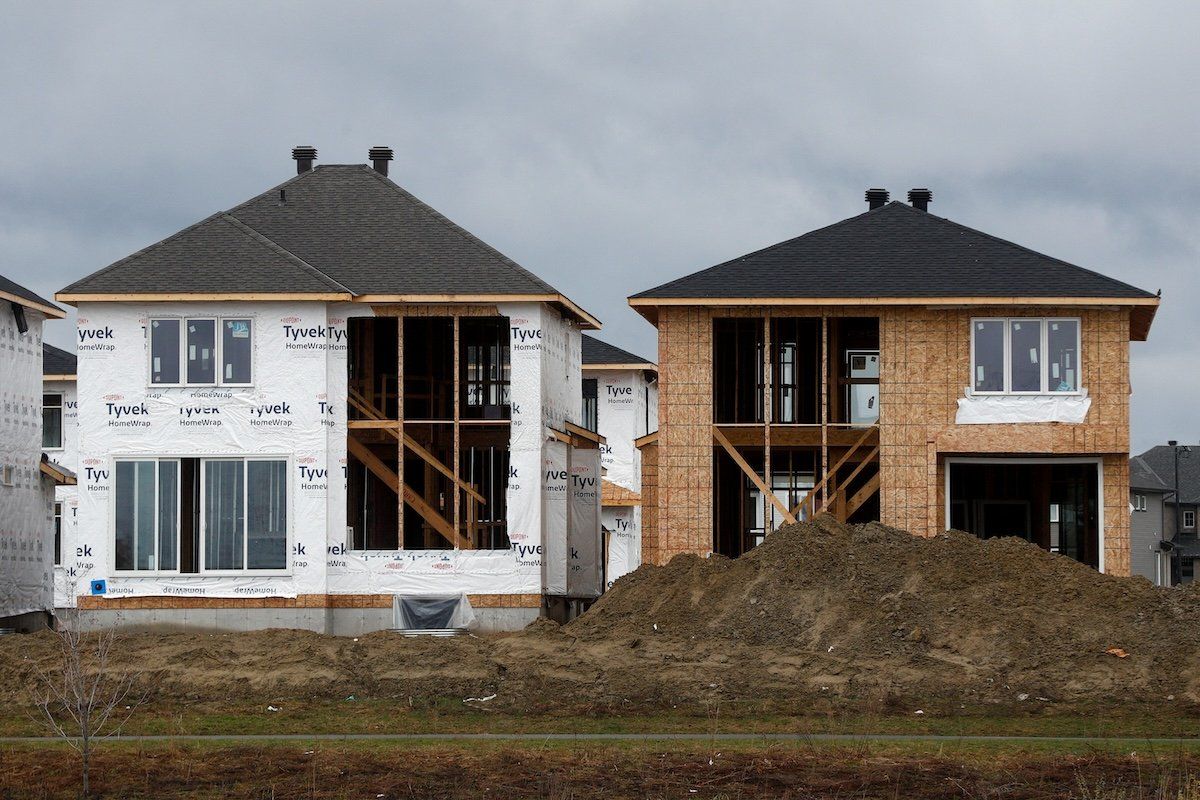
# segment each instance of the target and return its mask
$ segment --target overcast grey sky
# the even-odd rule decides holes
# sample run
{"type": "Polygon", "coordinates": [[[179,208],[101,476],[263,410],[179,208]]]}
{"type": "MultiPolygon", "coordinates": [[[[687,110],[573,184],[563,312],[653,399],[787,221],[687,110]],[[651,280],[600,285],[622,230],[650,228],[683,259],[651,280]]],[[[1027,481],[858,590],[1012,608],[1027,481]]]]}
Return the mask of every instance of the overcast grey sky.
{"type": "MultiPolygon", "coordinates": [[[[900,198],[914,185],[934,189],[933,212],[1165,295],[1149,343],[1133,345],[1133,443],[1136,451],[1166,438],[1200,441],[1198,341],[1200,222],[1200,3],[778,3],[606,2],[587,3],[0,3],[0,271],[45,295],[219,209],[231,206],[295,174],[289,148],[313,143],[324,163],[363,162],[372,144],[394,147],[393,179],[581,303],[605,322],[604,339],[653,357],[655,331],[625,305],[628,294],[863,211],[863,189],[881,185],[900,198]]],[[[48,339],[72,347],[72,327],[52,322],[48,339]]]]}

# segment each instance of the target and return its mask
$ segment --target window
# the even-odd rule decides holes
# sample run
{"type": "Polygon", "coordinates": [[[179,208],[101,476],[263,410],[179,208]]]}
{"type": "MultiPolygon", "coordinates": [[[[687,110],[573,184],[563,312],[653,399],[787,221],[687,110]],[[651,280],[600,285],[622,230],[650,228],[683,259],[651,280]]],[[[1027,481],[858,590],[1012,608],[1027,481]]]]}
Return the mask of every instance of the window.
{"type": "Polygon", "coordinates": [[[507,419],[510,415],[509,401],[510,371],[510,340],[507,322],[502,318],[470,318],[461,320],[460,327],[462,387],[461,413],[463,417],[473,419],[507,419]]]}
{"type": "Polygon", "coordinates": [[[1196,516],[1196,512],[1193,510],[1185,510],[1183,513],[1183,527],[1190,530],[1195,528],[1196,516]]]}
{"type": "Polygon", "coordinates": [[[281,571],[287,569],[288,541],[287,461],[282,459],[250,458],[165,459],[117,460],[115,468],[114,533],[114,566],[117,571],[183,573],[281,571]]]}
{"type": "Polygon", "coordinates": [[[62,504],[55,502],[54,507],[54,566],[61,566],[62,562],[61,555],[61,550],[62,544],[61,540],[62,526],[62,504]]]}
{"type": "Polygon", "coordinates": [[[598,432],[598,379],[586,378],[582,380],[582,425],[589,430],[598,432]]]}
{"type": "Polygon", "coordinates": [[[13,486],[15,479],[15,467],[10,464],[0,465],[0,485],[9,486],[13,486]]]}
{"type": "Polygon", "coordinates": [[[1047,319],[1020,317],[1001,319],[972,319],[972,384],[976,393],[1017,394],[1074,393],[1079,391],[1080,351],[1080,324],[1078,319],[1047,319]]]}
{"type": "Polygon", "coordinates": [[[252,383],[252,320],[247,318],[168,318],[150,320],[150,381],[152,385],[185,385],[189,386],[248,385],[252,383]]]}
{"type": "Polygon", "coordinates": [[[43,413],[42,448],[52,450],[63,449],[63,395],[59,393],[48,393],[43,395],[43,413]]]}
{"type": "Polygon", "coordinates": [[[765,373],[764,368],[764,319],[721,318],[713,320],[713,363],[714,421],[721,424],[762,423],[764,416],[765,373]]]}
{"type": "Polygon", "coordinates": [[[1134,495],[1134,510],[1136,511],[1143,512],[1147,510],[1146,497],[1145,495],[1134,495]]]}

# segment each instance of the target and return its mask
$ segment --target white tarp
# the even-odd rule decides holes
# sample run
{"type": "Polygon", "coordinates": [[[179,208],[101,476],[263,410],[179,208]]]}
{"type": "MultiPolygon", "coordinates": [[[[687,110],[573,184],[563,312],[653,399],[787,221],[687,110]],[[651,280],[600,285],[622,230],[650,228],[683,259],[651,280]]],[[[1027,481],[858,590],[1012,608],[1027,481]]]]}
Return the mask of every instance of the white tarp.
{"type": "Polygon", "coordinates": [[[1038,423],[1055,422],[1079,424],[1083,423],[1092,403],[1085,389],[1079,395],[984,395],[972,393],[971,389],[966,387],[964,397],[957,400],[956,424],[975,424],[1038,423]]]}
{"type": "MultiPolygon", "coordinates": [[[[60,508],[61,542],[61,562],[54,570],[54,607],[59,608],[73,606],[75,596],[85,593],[87,586],[76,586],[79,563],[88,564],[94,556],[90,547],[76,549],[76,535],[78,516],[78,491],[75,485],[55,486],[55,502],[60,508]]],[[[43,384],[43,392],[62,394],[62,448],[44,450],[50,460],[78,474],[79,470],[78,446],[78,418],[77,385],[75,381],[50,381],[43,384]]]]}
{"type": "Polygon", "coordinates": [[[570,494],[569,447],[565,443],[550,439],[545,445],[543,453],[542,472],[543,567],[542,590],[544,594],[561,596],[567,594],[569,503],[570,494]]]}
{"type": "Polygon", "coordinates": [[[42,364],[42,314],[26,308],[27,333],[19,333],[10,304],[3,302],[0,306],[0,617],[47,610],[52,605],[52,512],[53,484],[43,478],[40,469],[41,450],[42,364]]]}

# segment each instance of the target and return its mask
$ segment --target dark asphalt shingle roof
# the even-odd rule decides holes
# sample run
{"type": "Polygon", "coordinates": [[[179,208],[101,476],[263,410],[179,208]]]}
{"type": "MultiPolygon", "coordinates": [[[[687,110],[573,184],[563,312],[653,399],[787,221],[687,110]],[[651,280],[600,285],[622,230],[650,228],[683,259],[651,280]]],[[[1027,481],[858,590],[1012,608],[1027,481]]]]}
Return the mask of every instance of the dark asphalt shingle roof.
{"type": "Polygon", "coordinates": [[[582,334],[582,365],[597,364],[653,364],[654,362],[634,354],[586,334],[582,334]]]}
{"type": "Polygon", "coordinates": [[[75,292],[125,294],[173,292],[190,293],[251,292],[274,293],[303,292],[329,293],[346,292],[344,288],[265,239],[228,214],[221,213],[212,216],[125,258],[67,287],[63,293],[75,292]]]}
{"type": "Polygon", "coordinates": [[[68,352],[43,341],[43,375],[77,375],[77,356],[73,353],[68,352]]]}
{"type": "MultiPolygon", "coordinates": [[[[1178,459],[1179,469],[1179,488],[1182,504],[1200,504],[1200,445],[1192,445],[1189,452],[1181,452],[1178,459]]],[[[1172,448],[1166,445],[1160,445],[1146,451],[1138,456],[1160,479],[1170,492],[1174,492],[1174,456],[1172,448]]]]}
{"type": "Polygon", "coordinates": [[[32,291],[9,279],[0,274],[0,291],[5,293],[30,302],[56,309],[59,309],[54,303],[41,297],[32,291]]]}
{"type": "Polygon", "coordinates": [[[1152,294],[1132,286],[898,202],[892,202],[876,209],[636,294],[632,298],[808,297],[818,298],[867,297],[1066,297],[1151,298],[1152,294]]]}
{"type": "Polygon", "coordinates": [[[1136,456],[1130,459],[1130,488],[1154,492],[1173,492],[1173,487],[1168,485],[1150,466],[1141,456],[1136,456]]]}
{"type": "Polygon", "coordinates": [[[366,165],[324,165],[298,176],[230,210],[207,219],[65,288],[62,293],[157,293],[167,291],[190,293],[325,293],[430,295],[435,294],[557,294],[556,290],[366,165]]]}

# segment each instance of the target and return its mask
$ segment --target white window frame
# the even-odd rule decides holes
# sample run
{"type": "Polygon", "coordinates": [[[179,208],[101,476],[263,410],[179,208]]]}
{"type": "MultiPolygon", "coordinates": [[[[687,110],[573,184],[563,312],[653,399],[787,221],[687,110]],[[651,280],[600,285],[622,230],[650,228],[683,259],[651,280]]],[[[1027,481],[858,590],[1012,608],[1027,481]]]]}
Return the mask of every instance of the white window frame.
{"type": "MultiPolygon", "coordinates": [[[[50,452],[59,452],[65,449],[65,393],[60,391],[49,391],[43,390],[43,396],[56,396],[60,399],[57,407],[59,411],[59,430],[60,442],[58,447],[50,447],[42,446],[42,450],[50,452]]],[[[47,407],[43,399],[42,407],[43,413],[47,407]]]]}
{"type": "Polygon", "coordinates": [[[1134,511],[1143,512],[1147,510],[1147,505],[1146,496],[1142,494],[1134,494],[1134,511]]]}
{"type": "MultiPolygon", "coordinates": [[[[295,517],[295,485],[292,456],[283,454],[195,454],[161,455],[121,454],[112,457],[109,462],[112,485],[109,502],[108,562],[110,574],[120,577],[179,577],[184,578],[229,577],[286,577],[292,575],[292,557],[295,517]],[[115,565],[116,505],[116,463],[120,461],[155,461],[155,544],[159,545],[158,480],[158,462],[174,461],[178,464],[182,459],[197,459],[200,475],[200,492],[198,513],[199,527],[197,539],[199,571],[194,573],[180,571],[178,555],[175,570],[118,570],[115,565]],[[204,463],[211,460],[218,461],[240,460],[245,464],[254,461],[284,461],[287,478],[285,498],[287,525],[285,540],[285,568],[276,569],[206,570],[206,519],[204,502],[206,483],[204,463]]],[[[248,536],[245,531],[249,521],[248,506],[248,466],[243,473],[243,565],[248,562],[248,536]]],[[[181,530],[182,502],[176,502],[176,532],[181,530]]],[[[177,467],[177,490],[182,491],[182,465],[177,467]]]]}
{"type": "Polygon", "coordinates": [[[155,315],[148,318],[146,328],[147,387],[152,390],[162,388],[223,387],[238,388],[253,387],[256,376],[256,342],[258,330],[258,319],[252,314],[230,314],[226,315],[155,315]],[[200,383],[187,381],[187,326],[190,321],[214,321],[214,368],[215,382],[200,383]],[[179,359],[180,383],[154,383],[152,379],[153,373],[153,355],[152,342],[154,321],[178,321],[180,325],[179,338],[179,359]],[[250,382],[226,382],[223,377],[224,357],[223,347],[224,333],[224,322],[233,320],[245,320],[250,322],[250,382]]]}
{"type": "Polygon", "coordinates": [[[1183,530],[1194,530],[1196,526],[1196,514],[1195,510],[1183,510],[1183,530]],[[1189,519],[1191,520],[1189,524],[1189,519]]]}
{"type": "Polygon", "coordinates": [[[1077,317],[978,317],[970,319],[970,369],[969,382],[972,394],[984,396],[1077,396],[1083,395],[1082,320],[1077,317]],[[1041,322],[1041,333],[1039,346],[1040,378],[1041,389],[1037,391],[1012,391],[1011,386],[1012,357],[1011,322],[1041,322]],[[1049,391],[1048,340],[1050,324],[1056,322],[1075,322],[1077,362],[1075,368],[1077,374],[1076,389],[1072,391],[1049,391]],[[1003,389],[999,391],[974,390],[977,365],[975,361],[977,323],[1002,322],[1003,330],[1003,389]]]}

